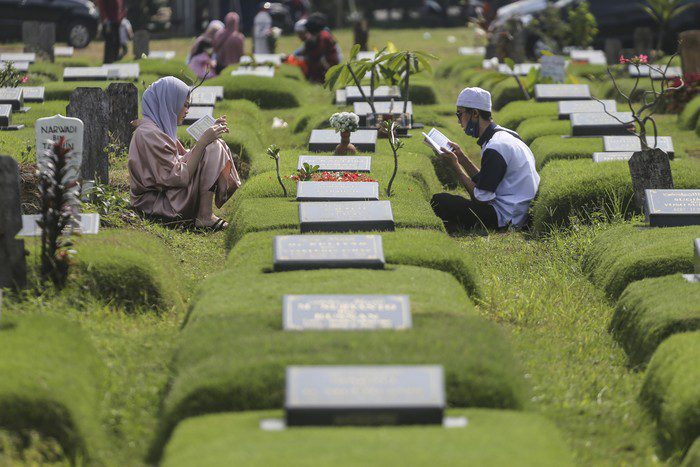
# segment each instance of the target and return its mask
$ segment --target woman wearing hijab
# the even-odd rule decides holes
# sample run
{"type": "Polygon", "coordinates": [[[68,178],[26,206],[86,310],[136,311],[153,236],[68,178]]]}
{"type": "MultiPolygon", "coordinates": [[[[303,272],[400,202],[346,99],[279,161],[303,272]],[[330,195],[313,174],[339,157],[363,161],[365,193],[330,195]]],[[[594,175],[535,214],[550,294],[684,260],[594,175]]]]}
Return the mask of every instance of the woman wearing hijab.
{"type": "Polygon", "coordinates": [[[182,123],[189,109],[190,89],[185,83],[174,77],[164,77],[153,83],[144,93],[142,99],[143,119],[134,123],[137,127],[132,137],[129,150],[128,168],[130,176],[130,190],[132,206],[137,210],[146,214],[170,219],[195,220],[195,226],[215,230],[228,228],[228,223],[213,215],[212,201],[220,208],[241,184],[229,148],[218,138],[229,131],[225,116],[217,119],[215,124],[204,132],[191,150],[186,150],[178,140],[176,134],[178,124],[182,123]]]}
{"type": "Polygon", "coordinates": [[[202,40],[200,43],[198,48],[195,53],[191,58],[188,65],[198,78],[203,79],[208,79],[217,75],[217,63],[213,56],[213,50],[211,42],[207,40],[202,40]]]}
{"type": "Polygon", "coordinates": [[[229,65],[239,63],[244,52],[245,36],[238,31],[240,18],[238,14],[234,12],[229,12],[225,18],[225,27],[217,32],[212,43],[217,60],[217,74],[229,65]]]}
{"type": "Polygon", "coordinates": [[[200,43],[203,39],[213,43],[215,37],[217,33],[224,28],[224,23],[218,20],[212,20],[208,25],[204,32],[199,36],[196,39],[187,57],[186,62],[188,64],[197,51],[200,46],[200,43]]]}

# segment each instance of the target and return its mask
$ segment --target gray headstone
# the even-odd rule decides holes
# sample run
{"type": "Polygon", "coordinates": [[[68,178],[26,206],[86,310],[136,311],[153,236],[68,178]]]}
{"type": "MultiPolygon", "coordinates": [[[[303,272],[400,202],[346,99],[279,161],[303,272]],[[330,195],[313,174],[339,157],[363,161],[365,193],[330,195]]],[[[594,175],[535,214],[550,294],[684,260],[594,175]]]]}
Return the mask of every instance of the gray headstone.
{"type": "Polygon", "coordinates": [[[29,102],[40,103],[44,102],[45,90],[44,86],[40,86],[32,87],[26,86],[21,88],[23,96],[25,102],[29,102]]]}
{"type": "Polygon", "coordinates": [[[442,424],[446,401],[444,372],[441,366],[424,365],[416,366],[293,366],[287,367],[285,403],[286,422],[288,426],[364,425],[442,424]]]}
{"type": "Polygon", "coordinates": [[[617,112],[617,103],[613,100],[605,100],[601,101],[591,100],[564,100],[558,102],[558,115],[560,120],[564,120],[569,119],[571,114],[575,113],[598,112],[603,112],[606,110],[610,112],[617,112]]]}
{"type": "Polygon", "coordinates": [[[683,73],[681,67],[670,67],[666,68],[665,64],[664,66],[653,67],[650,71],[650,75],[651,79],[656,80],[660,80],[664,79],[664,74],[666,79],[671,80],[683,76],[683,73]]]}
{"type": "Polygon", "coordinates": [[[200,86],[197,90],[197,91],[202,92],[208,92],[212,93],[217,97],[215,98],[219,101],[223,100],[224,96],[224,91],[223,86],[200,86]]]}
{"type": "Polygon", "coordinates": [[[622,50],[622,41],[617,38],[609,38],[605,40],[605,57],[608,64],[613,64],[618,63],[622,50]]]}
{"type": "MultiPolygon", "coordinates": [[[[341,141],[341,135],[334,130],[318,129],[313,129],[309,141],[309,150],[313,152],[332,152],[341,141]]],[[[359,152],[374,152],[376,148],[377,136],[377,130],[358,130],[350,134],[350,141],[356,148],[359,152]]]]}
{"type": "Polygon", "coordinates": [[[315,231],[322,232],[376,231],[393,231],[395,227],[391,205],[390,201],[346,201],[344,202],[303,202],[299,204],[299,210],[300,228],[302,233],[315,231]]]}
{"type": "Polygon", "coordinates": [[[65,67],[63,71],[63,81],[102,81],[107,79],[108,70],[103,67],[65,67]]]}
{"type": "Polygon", "coordinates": [[[35,63],[37,53],[31,52],[29,53],[0,53],[0,60],[6,62],[22,62],[35,63]]]}
{"type": "Polygon", "coordinates": [[[252,76],[268,78],[273,78],[275,74],[275,67],[261,66],[256,67],[246,66],[242,66],[232,71],[231,74],[233,76],[252,76]]]}
{"type": "Polygon", "coordinates": [[[24,241],[15,239],[16,234],[20,231],[22,226],[21,213],[20,186],[20,177],[19,168],[16,161],[11,156],[0,156],[0,288],[20,289],[26,285],[26,266],[24,241]]]}
{"type": "Polygon", "coordinates": [[[700,238],[696,238],[694,241],[694,267],[695,273],[696,275],[700,274],[700,238]]]}
{"type": "Polygon", "coordinates": [[[191,93],[190,98],[190,106],[205,106],[214,107],[217,100],[216,95],[212,92],[202,91],[198,88],[191,93]]]}
{"type": "Polygon", "coordinates": [[[66,112],[67,116],[80,119],[84,123],[83,154],[81,166],[81,179],[86,180],[96,180],[105,185],[109,182],[109,161],[105,149],[109,143],[110,107],[108,95],[100,88],[79,87],[71,93],[66,112]]]}
{"type": "Polygon", "coordinates": [[[591,96],[589,86],[586,84],[582,85],[568,84],[537,84],[535,87],[535,99],[540,102],[546,102],[572,100],[590,100],[591,96]]]}
{"type": "Polygon", "coordinates": [[[11,116],[12,112],[12,106],[8,104],[0,104],[0,128],[6,128],[11,126],[12,124],[11,116]]]}
{"type": "Polygon", "coordinates": [[[55,46],[54,49],[54,56],[57,57],[72,57],[74,54],[74,47],[68,46],[55,46]]]}
{"type": "MultiPolygon", "coordinates": [[[[609,152],[634,152],[641,151],[641,142],[637,136],[605,136],[603,139],[604,151],[609,152]]],[[[660,136],[656,139],[652,136],[647,136],[647,143],[651,148],[656,147],[666,152],[669,158],[673,159],[675,154],[672,138],[667,136],[660,136]]]]}
{"type": "Polygon", "coordinates": [[[22,24],[22,36],[25,52],[33,52],[45,59],[53,62],[54,58],[54,47],[56,40],[56,24],[52,22],[46,22],[24,21],[22,24]]]}
{"type": "Polygon", "coordinates": [[[681,226],[700,225],[700,189],[690,190],[685,190],[671,189],[667,190],[655,189],[646,189],[646,210],[649,220],[650,226],[655,227],[670,227],[681,226]]]}
{"type": "Polygon", "coordinates": [[[653,149],[635,152],[628,162],[634,197],[635,205],[639,210],[644,211],[648,213],[646,197],[648,190],[668,190],[674,188],[672,172],[668,155],[660,149],[653,149]]]}
{"type": "Polygon", "coordinates": [[[385,264],[381,235],[290,235],[288,236],[276,236],[273,241],[273,266],[275,271],[306,269],[335,268],[359,268],[382,269],[385,264]]]}
{"type": "Polygon", "coordinates": [[[570,56],[573,61],[580,62],[584,62],[593,65],[606,65],[607,63],[606,57],[604,52],[600,50],[573,50],[570,52],[570,56]]]}
{"type": "MultiPolygon", "coordinates": [[[[401,92],[399,86],[383,86],[375,87],[374,96],[374,102],[397,100],[401,100],[401,92]]],[[[356,86],[348,86],[345,89],[346,104],[351,104],[358,102],[364,101],[358,87],[356,86]]],[[[366,96],[369,98],[370,92],[370,86],[363,85],[362,88],[366,96]]]]}
{"type": "Polygon", "coordinates": [[[195,122],[201,118],[206,115],[213,116],[213,107],[207,106],[192,106],[188,109],[188,113],[183,121],[183,124],[191,124],[195,122]]]}
{"type": "Polygon", "coordinates": [[[412,327],[409,296],[403,295],[285,295],[283,299],[283,329],[289,331],[318,330],[346,330],[407,329],[412,327]]]}
{"type": "Polygon", "coordinates": [[[124,63],[120,64],[108,64],[103,66],[107,73],[107,79],[130,80],[137,80],[140,75],[140,67],[138,63],[124,63]]]}
{"type": "Polygon", "coordinates": [[[134,128],[131,124],[132,121],[138,119],[138,89],[133,83],[111,83],[106,90],[110,106],[109,127],[110,137],[112,142],[123,148],[128,148],[134,128]]]}
{"type": "Polygon", "coordinates": [[[16,71],[23,72],[27,72],[29,68],[29,62],[6,61],[1,60],[0,61],[0,69],[4,69],[7,65],[5,64],[10,63],[11,63],[13,67],[16,71]]]}
{"type": "Polygon", "coordinates": [[[597,152],[592,155],[593,162],[598,163],[605,162],[624,161],[628,161],[632,156],[635,152],[597,152]]]}
{"type": "Polygon", "coordinates": [[[138,30],[134,32],[133,43],[133,50],[134,58],[138,60],[142,58],[142,56],[149,56],[150,52],[150,35],[149,31],[145,30],[138,30]]]}
{"type": "Polygon", "coordinates": [[[511,76],[527,76],[533,68],[537,69],[541,68],[539,63],[516,63],[513,70],[506,64],[498,64],[498,71],[503,74],[511,76]]]}
{"type": "Polygon", "coordinates": [[[13,88],[5,87],[0,89],[0,104],[7,104],[11,105],[13,111],[17,111],[21,110],[24,105],[24,100],[22,88],[13,88]]]}
{"type": "Polygon", "coordinates": [[[332,182],[310,181],[301,181],[297,183],[297,201],[358,201],[379,200],[379,186],[377,182],[332,182]]]}
{"type": "Polygon", "coordinates": [[[153,59],[170,60],[174,59],[176,55],[176,51],[150,51],[150,52],[147,57],[149,59],[153,59]]]}
{"type": "Polygon", "coordinates": [[[540,61],[541,65],[540,69],[541,77],[551,79],[553,83],[563,83],[566,79],[566,74],[565,70],[567,61],[565,57],[552,55],[553,56],[543,56],[540,61]]]}
{"type": "Polygon", "coordinates": [[[358,172],[369,172],[371,168],[371,156],[319,156],[301,155],[298,159],[298,169],[302,169],[305,162],[312,166],[319,166],[319,171],[335,171],[358,172]]]}
{"type": "Polygon", "coordinates": [[[572,136],[590,136],[613,135],[626,135],[630,133],[626,124],[634,121],[631,112],[619,112],[613,113],[613,116],[603,112],[597,113],[577,113],[571,114],[570,119],[572,132],[572,136]]]}

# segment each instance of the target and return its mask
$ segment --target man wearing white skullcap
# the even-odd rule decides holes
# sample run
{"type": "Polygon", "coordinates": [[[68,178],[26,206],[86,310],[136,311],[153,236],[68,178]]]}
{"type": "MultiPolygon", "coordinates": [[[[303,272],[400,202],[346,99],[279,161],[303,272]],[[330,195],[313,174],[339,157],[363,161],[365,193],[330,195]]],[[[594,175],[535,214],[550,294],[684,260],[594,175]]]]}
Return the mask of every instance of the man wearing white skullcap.
{"type": "Polygon", "coordinates": [[[450,150],[444,148],[440,154],[454,171],[469,194],[470,199],[447,193],[435,194],[431,201],[434,211],[443,221],[448,231],[467,230],[480,226],[492,229],[506,228],[511,225],[521,227],[526,224],[530,203],[537,193],[540,178],[536,170],[534,157],[528,146],[522,141],[517,133],[499,126],[493,122],[491,112],[491,94],[487,91],[477,87],[464,89],[458,96],[456,116],[465,133],[476,139],[481,149],[481,163],[479,168],[465,155],[460,146],[453,142],[449,142],[450,150]]]}

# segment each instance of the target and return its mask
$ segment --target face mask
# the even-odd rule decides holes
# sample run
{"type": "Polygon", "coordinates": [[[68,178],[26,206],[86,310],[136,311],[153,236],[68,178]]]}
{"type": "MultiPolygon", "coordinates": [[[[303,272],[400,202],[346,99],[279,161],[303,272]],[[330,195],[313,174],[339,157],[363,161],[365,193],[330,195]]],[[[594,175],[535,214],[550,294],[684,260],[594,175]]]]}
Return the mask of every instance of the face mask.
{"type": "Polygon", "coordinates": [[[465,134],[474,138],[478,138],[479,136],[479,121],[478,116],[476,121],[474,121],[471,117],[469,120],[464,130],[465,134]]]}

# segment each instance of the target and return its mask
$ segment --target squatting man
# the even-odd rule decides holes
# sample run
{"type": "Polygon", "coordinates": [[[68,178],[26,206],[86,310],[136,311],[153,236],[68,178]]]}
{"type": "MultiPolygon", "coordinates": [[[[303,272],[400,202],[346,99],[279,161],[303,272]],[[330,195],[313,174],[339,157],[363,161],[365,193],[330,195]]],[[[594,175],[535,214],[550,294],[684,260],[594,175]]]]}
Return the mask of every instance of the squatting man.
{"type": "Polygon", "coordinates": [[[443,147],[439,154],[456,174],[461,184],[468,192],[470,199],[448,193],[434,194],[431,204],[436,215],[441,218],[449,232],[472,229],[479,226],[489,229],[502,229],[510,226],[521,227],[527,223],[530,204],[537,192],[540,178],[536,170],[534,157],[528,146],[522,141],[517,133],[497,125],[492,118],[491,94],[487,91],[477,87],[464,89],[458,96],[456,116],[466,135],[477,139],[477,143],[481,148],[481,169],[477,167],[455,142],[449,141],[449,149],[443,147]]]}

